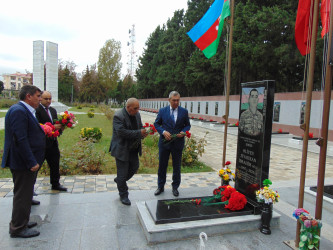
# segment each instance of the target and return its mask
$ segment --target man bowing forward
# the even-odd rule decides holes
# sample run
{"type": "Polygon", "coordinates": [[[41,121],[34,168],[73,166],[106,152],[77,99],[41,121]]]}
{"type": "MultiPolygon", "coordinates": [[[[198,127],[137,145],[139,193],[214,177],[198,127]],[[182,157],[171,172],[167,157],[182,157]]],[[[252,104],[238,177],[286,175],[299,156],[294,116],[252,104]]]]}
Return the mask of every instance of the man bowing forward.
{"type": "Polygon", "coordinates": [[[164,190],[164,186],[166,182],[166,175],[170,153],[172,156],[173,169],[172,186],[172,192],[174,196],[179,196],[178,188],[181,181],[181,166],[182,152],[184,147],[186,131],[189,131],[191,127],[187,110],[179,106],[180,100],[180,94],[176,91],[172,91],[169,95],[169,100],[170,106],[165,107],[160,109],[155,121],[154,125],[160,135],[159,144],[159,158],[158,181],[158,188],[155,192],[155,195],[160,195],[164,190]]]}

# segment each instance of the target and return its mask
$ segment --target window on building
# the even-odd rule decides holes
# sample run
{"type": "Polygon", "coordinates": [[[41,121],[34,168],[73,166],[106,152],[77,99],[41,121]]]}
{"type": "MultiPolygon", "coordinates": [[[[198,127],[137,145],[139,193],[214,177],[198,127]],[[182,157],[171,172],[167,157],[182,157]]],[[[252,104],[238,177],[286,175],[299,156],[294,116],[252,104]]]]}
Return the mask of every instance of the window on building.
{"type": "Polygon", "coordinates": [[[208,114],[208,110],[209,104],[210,103],[206,102],[206,107],[205,114],[208,114]]]}
{"type": "Polygon", "coordinates": [[[193,112],[193,102],[191,102],[190,111],[192,114],[193,112]]]}
{"type": "Polygon", "coordinates": [[[11,83],[11,89],[16,89],[16,83],[11,83]]]}
{"type": "Polygon", "coordinates": [[[198,102],[198,109],[197,113],[200,114],[200,102],[198,102]]]}
{"type": "Polygon", "coordinates": [[[185,102],[185,109],[187,109],[187,102],[185,102]]]}
{"type": "Polygon", "coordinates": [[[11,80],[14,80],[15,82],[16,78],[15,76],[11,76],[11,80]]]}
{"type": "Polygon", "coordinates": [[[215,114],[217,117],[218,113],[218,102],[215,102],[215,114]]]}

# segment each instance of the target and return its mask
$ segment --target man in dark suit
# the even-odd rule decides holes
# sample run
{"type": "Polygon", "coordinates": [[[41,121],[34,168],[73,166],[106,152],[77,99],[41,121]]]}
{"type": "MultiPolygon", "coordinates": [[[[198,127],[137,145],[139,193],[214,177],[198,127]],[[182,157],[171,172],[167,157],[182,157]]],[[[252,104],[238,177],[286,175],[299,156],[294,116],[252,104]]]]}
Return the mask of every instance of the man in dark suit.
{"type": "MultiPolygon", "coordinates": [[[[50,168],[50,181],[53,190],[67,191],[67,188],[63,186],[59,183],[60,177],[59,169],[60,155],[57,138],[46,138],[46,143],[45,158],[50,168]]],[[[39,123],[46,124],[44,123],[49,122],[53,124],[56,130],[60,132],[64,129],[61,124],[54,124],[54,119],[57,119],[57,112],[54,108],[49,105],[51,105],[52,97],[51,93],[47,91],[43,91],[41,95],[41,103],[36,110],[36,117],[39,123]]]]}
{"type": "Polygon", "coordinates": [[[166,182],[166,175],[170,154],[172,155],[173,173],[172,191],[174,196],[178,196],[179,194],[178,188],[181,181],[181,167],[182,151],[184,147],[186,131],[189,131],[191,127],[187,110],[179,106],[180,98],[180,94],[176,91],[172,91],[169,95],[169,100],[170,106],[165,107],[160,109],[157,116],[154,124],[156,129],[160,133],[159,146],[159,158],[158,181],[158,188],[155,192],[155,195],[160,195],[164,190],[164,186],[166,182]]]}
{"type": "Polygon", "coordinates": [[[147,132],[143,127],[140,114],[139,113],[139,101],[135,98],[131,98],[127,100],[126,107],[116,112],[113,119],[113,133],[109,151],[116,160],[117,172],[117,176],[114,180],[117,184],[121,202],[125,205],[132,205],[128,197],[128,187],[126,181],[130,180],[137,171],[139,167],[139,160],[138,153],[141,157],[142,152],[141,143],[141,139],[147,136],[147,132]]]}
{"type": "Polygon", "coordinates": [[[25,238],[34,237],[39,235],[39,231],[30,228],[38,224],[34,222],[29,222],[31,207],[31,203],[33,195],[33,187],[35,179],[35,173],[41,165],[44,159],[45,143],[45,134],[35,117],[35,108],[37,108],[40,102],[40,89],[35,86],[27,85],[22,87],[19,94],[20,102],[12,106],[8,111],[5,118],[5,137],[4,150],[1,167],[9,167],[12,173],[14,187],[14,191],[12,215],[9,231],[11,237],[18,237],[25,238]]]}

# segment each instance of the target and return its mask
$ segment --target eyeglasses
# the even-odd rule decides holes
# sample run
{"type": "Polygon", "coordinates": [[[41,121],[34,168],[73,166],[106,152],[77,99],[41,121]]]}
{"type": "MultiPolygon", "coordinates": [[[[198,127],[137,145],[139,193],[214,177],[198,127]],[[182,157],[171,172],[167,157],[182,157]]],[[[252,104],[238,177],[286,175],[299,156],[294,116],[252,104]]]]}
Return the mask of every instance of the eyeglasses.
{"type": "Polygon", "coordinates": [[[52,100],[52,98],[41,98],[47,101],[48,100],[52,100]]]}

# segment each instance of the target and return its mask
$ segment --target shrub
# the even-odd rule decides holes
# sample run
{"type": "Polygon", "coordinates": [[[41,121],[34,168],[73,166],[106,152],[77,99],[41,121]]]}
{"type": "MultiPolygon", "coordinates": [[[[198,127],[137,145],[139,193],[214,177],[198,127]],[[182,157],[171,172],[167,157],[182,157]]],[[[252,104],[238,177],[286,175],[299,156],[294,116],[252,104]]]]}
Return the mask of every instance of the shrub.
{"type": "Polygon", "coordinates": [[[95,147],[95,145],[93,139],[84,139],[82,138],[75,146],[71,154],[75,157],[76,161],[75,167],[84,172],[84,173],[93,174],[99,174],[103,173],[101,168],[104,164],[105,152],[101,151],[98,151],[95,147]]]}
{"type": "Polygon", "coordinates": [[[95,128],[82,128],[80,132],[81,138],[88,140],[91,139],[93,140],[93,142],[99,141],[102,137],[102,132],[101,128],[93,127],[95,128]]]}
{"type": "Polygon", "coordinates": [[[103,104],[99,106],[100,110],[104,113],[108,120],[112,121],[114,116],[115,111],[110,108],[109,106],[103,104]]]}
{"type": "Polygon", "coordinates": [[[0,108],[9,108],[13,105],[17,103],[19,101],[12,99],[0,99],[0,108]]]}
{"type": "MultiPolygon", "coordinates": [[[[142,142],[142,155],[140,159],[141,163],[144,167],[144,169],[153,169],[155,168],[157,169],[159,164],[158,159],[158,143],[159,137],[156,133],[155,135],[150,135],[145,138],[142,142]]],[[[140,173],[145,173],[145,171],[143,171],[143,169],[139,169],[140,173]]]]}
{"type": "Polygon", "coordinates": [[[89,108],[91,109],[88,111],[93,112],[96,110],[94,108],[89,108]]]}
{"type": "Polygon", "coordinates": [[[87,115],[88,115],[89,118],[93,118],[94,117],[94,113],[92,111],[88,111],[87,115]]]}
{"type": "Polygon", "coordinates": [[[82,109],[82,106],[78,105],[77,108],[78,109],[82,109]]]}
{"type": "Polygon", "coordinates": [[[191,138],[185,138],[185,145],[183,150],[182,159],[182,166],[193,166],[198,160],[198,159],[200,155],[201,157],[204,152],[204,148],[207,144],[206,136],[209,132],[206,132],[203,138],[198,139],[194,136],[192,134],[191,138]]]}

